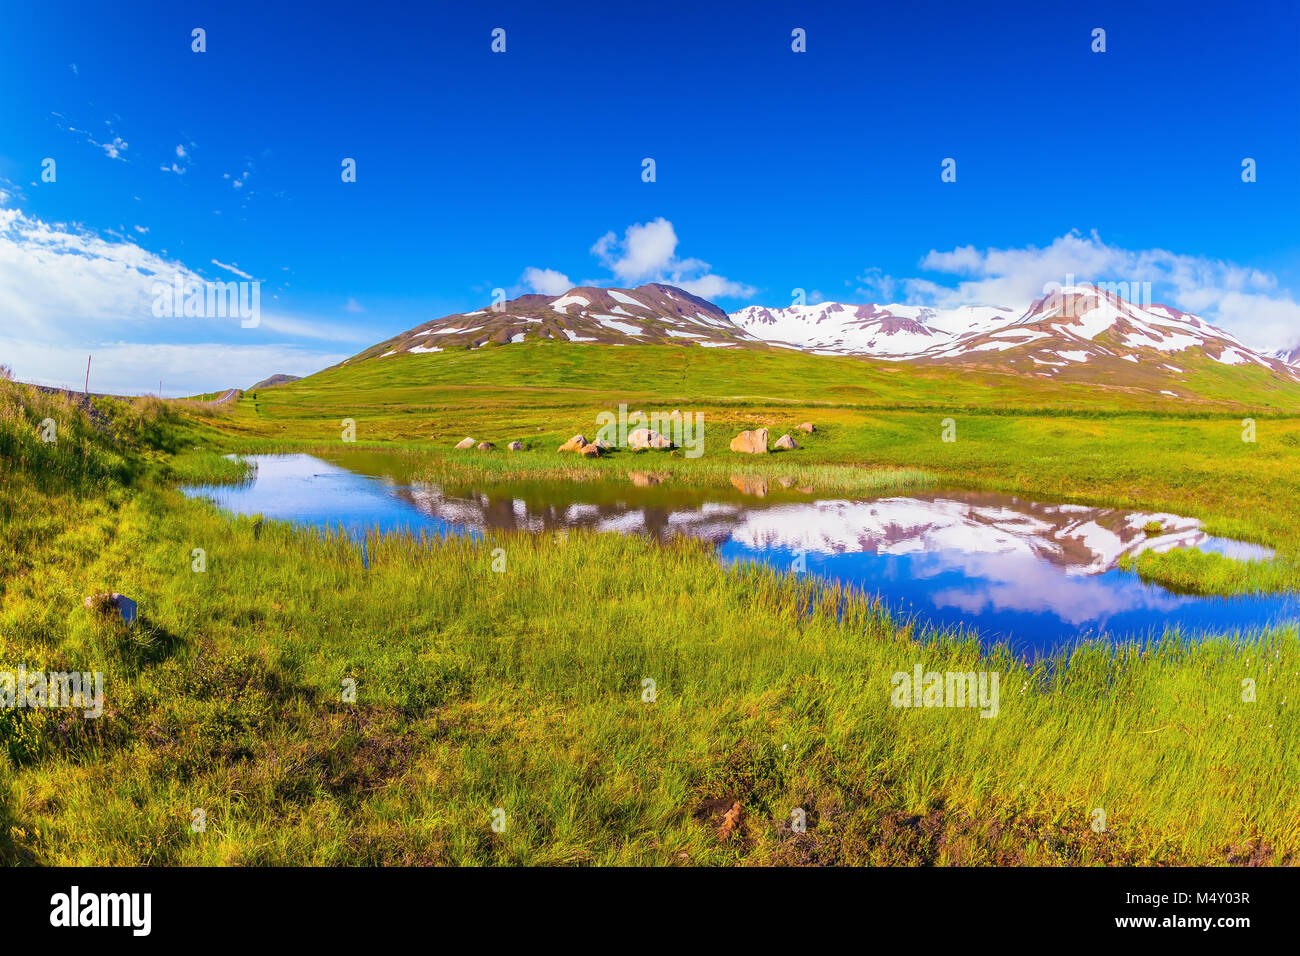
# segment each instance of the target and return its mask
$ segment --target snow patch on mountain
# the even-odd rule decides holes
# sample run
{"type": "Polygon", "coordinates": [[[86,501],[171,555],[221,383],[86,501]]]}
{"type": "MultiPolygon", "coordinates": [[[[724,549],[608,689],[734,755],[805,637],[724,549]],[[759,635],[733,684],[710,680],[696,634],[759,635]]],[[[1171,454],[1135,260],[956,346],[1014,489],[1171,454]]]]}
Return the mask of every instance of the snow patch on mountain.
{"type": "Polygon", "coordinates": [[[730,314],[733,322],[751,335],[775,345],[798,348],[821,354],[851,354],[891,361],[932,361],[991,360],[1063,367],[1116,358],[1140,365],[1140,352],[1156,352],[1170,355],[1197,348],[1214,360],[1231,365],[1253,363],[1299,380],[1300,346],[1286,354],[1263,355],[1244,345],[1236,336],[1193,315],[1164,305],[1143,306],[1091,286],[1068,286],[1045,295],[1023,310],[992,306],[967,306],[945,310],[899,304],[853,305],[835,302],[777,308],[751,306],[730,314]]]}

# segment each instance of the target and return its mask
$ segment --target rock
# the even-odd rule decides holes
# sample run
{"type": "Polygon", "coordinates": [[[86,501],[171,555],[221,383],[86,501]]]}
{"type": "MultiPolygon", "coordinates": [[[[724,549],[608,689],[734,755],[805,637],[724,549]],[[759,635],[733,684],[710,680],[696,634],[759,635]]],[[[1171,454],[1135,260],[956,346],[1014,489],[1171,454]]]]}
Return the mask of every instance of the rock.
{"type": "Polygon", "coordinates": [[[591,442],[582,446],[579,452],[583,457],[596,458],[602,455],[603,451],[599,444],[591,442]]]}
{"type": "Polygon", "coordinates": [[[730,449],[735,452],[758,454],[768,452],[768,431],[766,427],[742,432],[730,441],[730,449]]]}
{"type": "Polygon", "coordinates": [[[85,607],[102,614],[117,615],[128,625],[134,622],[137,616],[137,606],[136,602],[122,594],[114,592],[102,592],[85,597],[83,604],[85,607]]]}
{"type": "Polygon", "coordinates": [[[645,428],[638,428],[628,434],[628,447],[634,450],[645,449],[669,449],[673,447],[671,440],[656,431],[645,428]]]}
{"type": "Polygon", "coordinates": [[[809,433],[815,432],[815,425],[810,422],[804,422],[797,426],[797,429],[809,433]]]}
{"type": "Polygon", "coordinates": [[[588,443],[585,437],[581,434],[577,434],[559,447],[558,451],[562,452],[571,451],[581,451],[588,443]]]}
{"type": "Polygon", "coordinates": [[[524,447],[522,443],[518,441],[514,441],[509,443],[507,447],[511,451],[518,451],[523,450],[524,447]]]}
{"type": "Polygon", "coordinates": [[[474,447],[476,443],[474,439],[470,437],[466,437],[454,446],[458,451],[474,447]]]}
{"type": "Polygon", "coordinates": [[[722,824],[719,829],[718,834],[719,839],[724,841],[729,840],[743,821],[743,810],[740,802],[734,802],[722,817],[722,824]]]}
{"type": "Polygon", "coordinates": [[[787,433],[779,438],[775,443],[774,448],[784,450],[794,450],[799,447],[798,443],[787,433]]]}
{"type": "Polygon", "coordinates": [[[494,443],[488,441],[484,441],[477,444],[477,450],[482,451],[488,451],[494,449],[495,447],[494,443]]]}

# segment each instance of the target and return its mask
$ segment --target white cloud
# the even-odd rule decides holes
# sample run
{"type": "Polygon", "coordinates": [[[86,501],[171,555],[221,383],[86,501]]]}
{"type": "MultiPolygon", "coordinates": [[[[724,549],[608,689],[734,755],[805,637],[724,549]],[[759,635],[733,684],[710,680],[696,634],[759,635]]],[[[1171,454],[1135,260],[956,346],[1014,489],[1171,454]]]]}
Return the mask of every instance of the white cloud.
{"type": "Polygon", "coordinates": [[[177,145],[175,148],[175,153],[178,158],[185,158],[187,155],[187,151],[183,145],[177,145]]]}
{"type": "Polygon", "coordinates": [[[361,344],[373,344],[373,336],[366,332],[347,325],[340,325],[313,318],[297,318],[278,313],[268,313],[264,311],[261,316],[259,328],[265,331],[273,332],[292,337],[331,342],[361,344]]]}
{"type": "Polygon", "coordinates": [[[711,273],[709,264],[697,259],[680,259],[675,255],[679,239],[671,222],[661,217],[649,222],[630,225],[620,240],[613,231],[604,234],[590,250],[614,275],[615,279],[628,287],[648,282],[665,282],[706,298],[750,296],[757,292],[753,287],[711,273]]]}
{"type": "Polygon", "coordinates": [[[187,278],[198,278],[181,263],[146,251],[130,241],[108,241],[87,231],[63,226],[52,226],[13,209],[0,209],[0,313],[6,316],[6,327],[43,338],[54,339],[67,328],[101,328],[104,322],[152,321],[153,282],[160,279],[170,281],[178,272],[187,278]]]}
{"type": "Polygon", "coordinates": [[[563,273],[550,269],[541,269],[530,266],[524,270],[521,280],[528,289],[533,292],[551,296],[561,295],[574,287],[574,283],[563,273]]]}
{"type": "Polygon", "coordinates": [[[1247,344],[1265,351],[1300,342],[1300,305],[1290,292],[1280,289],[1277,278],[1256,268],[1216,259],[1178,254],[1162,249],[1129,250],[1105,243],[1095,231],[1085,236],[1074,230],[1043,247],[993,248],[958,247],[948,251],[931,250],[920,262],[921,269],[941,275],[939,279],[918,277],[900,278],[883,274],[879,269],[870,269],[858,277],[858,295],[879,301],[900,301],[946,308],[969,304],[999,305],[1022,309],[1044,294],[1046,284],[1087,283],[1110,282],[1151,283],[1152,301],[1189,311],[1236,334],[1247,344]]]}
{"type": "Polygon", "coordinates": [[[237,263],[231,264],[226,264],[219,261],[214,257],[210,262],[216,266],[249,281],[255,281],[253,276],[237,267],[237,263]]]}
{"type": "Polygon", "coordinates": [[[742,298],[752,295],[757,291],[753,287],[712,274],[707,274],[694,278],[669,277],[668,282],[694,295],[711,300],[719,298],[742,298]]]}
{"type": "Polygon", "coordinates": [[[113,138],[108,142],[99,142],[89,130],[75,127],[67,121],[67,117],[60,113],[51,111],[50,115],[54,117],[56,127],[82,139],[86,142],[103,150],[108,157],[125,162],[125,157],[121,155],[126,152],[129,144],[121,137],[116,135],[110,120],[105,120],[104,125],[108,131],[108,135],[113,138]]]}
{"type": "Polygon", "coordinates": [[[232,387],[246,387],[272,374],[282,373],[305,376],[341,361],[347,354],[317,351],[288,345],[237,345],[222,343],[114,343],[79,346],[61,346],[0,338],[0,354],[19,380],[80,390],[84,383],[87,355],[91,353],[90,390],[118,394],[155,393],[161,378],[165,396],[196,394],[232,387]]]}
{"type": "Polygon", "coordinates": [[[115,159],[122,159],[121,153],[126,152],[129,144],[120,137],[115,136],[111,143],[97,143],[105,152],[108,157],[115,159]]]}
{"type": "Polygon", "coordinates": [[[611,269],[617,279],[632,284],[664,272],[672,266],[678,239],[671,222],[661,217],[648,223],[631,225],[625,231],[623,239],[619,240],[614,232],[608,232],[593,245],[591,252],[599,258],[603,265],[611,269]]]}
{"type": "Polygon", "coordinates": [[[349,297],[344,307],[344,310],[353,313],[360,313],[365,311],[364,307],[353,297],[349,297]]]}
{"type": "MultiPolygon", "coordinates": [[[[83,372],[86,352],[93,352],[102,371],[101,354],[114,357],[111,391],[153,391],[160,375],[178,389],[205,390],[209,386],[249,384],[227,378],[247,367],[251,382],[273,372],[313,372],[344,357],[274,340],[272,336],[328,342],[364,343],[364,332],[310,318],[300,318],[261,311],[261,323],[254,329],[241,329],[239,317],[178,320],[153,316],[154,284],[161,281],[170,285],[178,274],[186,281],[204,281],[204,277],[175,259],[148,251],[125,238],[105,238],[78,226],[51,225],[13,208],[0,208],[0,316],[4,316],[0,362],[13,366],[19,377],[56,383],[80,378],[69,370],[79,362],[83,372]],[[192,344],[199,337],[225,343],[206,346],[192,344]]],[[[213,264],[247,278],[248,273],[214,259],[213,264]]]]}

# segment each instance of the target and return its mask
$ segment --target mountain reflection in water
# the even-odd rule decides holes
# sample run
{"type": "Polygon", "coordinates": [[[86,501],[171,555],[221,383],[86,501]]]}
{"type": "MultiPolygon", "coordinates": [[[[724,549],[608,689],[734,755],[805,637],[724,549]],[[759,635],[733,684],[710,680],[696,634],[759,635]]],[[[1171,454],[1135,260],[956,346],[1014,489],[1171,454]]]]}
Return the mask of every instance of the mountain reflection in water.
{"type": "Polygon", "coordinates": [[[358,452],[329,462],[306,455],[256,456],[257,476],[242,485],[186,489],[233,511],[358,532],[370,528],[462,534],[494,529],[540,532],[577,528],[663,538],[681,534],[713,542],[723,562],[757,561],[782,570],[796,568],[879,595],[894,612],[926,624],[975,628],[986,639],[1002,638],[1030,654],[1049,651],[1087,634],[1148,635],[1167,628],[1234,630],[1295,621],[1298,603],[1290,595],[1227,599],[1174,594],[1117,569],[1119,558],[1149,549],[1200,548],[1245,561],[1271,558],[1268,548],[1208,536],[1197,520],[1174,515],[1034,501],[988,492],[945,491],[857,500],[817,493],[790,481],[736,473],[729,488],[694,488],[648,469],[628,471],[625,481],[515,481],[480,487],[412,483],[395,457],[358,452]],[[1162,526],[1158,534],[1143,530],[1154,521],[1162,526]]]}

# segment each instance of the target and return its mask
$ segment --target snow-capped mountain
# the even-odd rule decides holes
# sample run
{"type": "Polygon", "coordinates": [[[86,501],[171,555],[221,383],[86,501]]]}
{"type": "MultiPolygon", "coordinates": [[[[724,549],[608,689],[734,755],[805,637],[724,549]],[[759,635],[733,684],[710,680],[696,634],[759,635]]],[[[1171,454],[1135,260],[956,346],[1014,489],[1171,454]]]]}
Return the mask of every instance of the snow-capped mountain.
{"type": "Polygon", "coordinates": [[[454,348],[479,348],[490,344],[507,345],[539,340],[627,345],[642,344],[696,344],[706,347],[733,347],[743,344],[762,345],[742,330],[718,306],[675,287],[649,283],[633,289],[578,287],[560,296],[531,294],[468,313],[455,314],[425,323],[369,349],[359,357],[386,357],[402,353],[432,353],[454,348]]]}
{"type": "Polygon", "coordinates": [[[1176,374],[1183,373],[1177,357],[1192,350],[1224,365],[1255,365],[1292,379],[1300,379],[1296,368],[1282,355],[1265,355],[1244,345],[1239,339],[1192,314],[1161,305],[1140,306],[1092,286],[1071,286],[1043,296],[1022,313],[1006,308],[969,306],[945,311],[904,305],[855,306],[832,303],[776,309],[749,307],[730,316],[745,332],[774,344],[822,353],[853,354],[891,361],[925,361],[1008,366],[1046,377],[1073,377],[1073,371],[1084,365],[1124,368],[1115,364],[1145,365],[1176,374]]]}
{"type": "Polygon", "coordinates": [[[1290,349],[1281,349],[1273,353],[1273,357],[1290,365],[1300,367],[1300,343],[1290,349]]]}
{"type": "Polygon", "coordinates": [[[885,361],[954,364],[1012,370],[1044,378],[1072,381],[1104,379],[1114,385],[1139,384],[1176,398],[1188,365],[1208,360],[1222,365],[1257,367],[1292,382],[1300,382],[1300,349],[1266,355],[1194,315],[1163,305],[1139,305],[1089,285],[1071,286],[1043,296],[1024,310],[995,306],[966,306],[942,310],[923,306],[827,303],[776,308],[749,306],[729,315],[710,302],[667,284],[646,284],[633,289],[578,287],[558,296],[530,294],[486,308],[435,319],[366,350],[355,359],[512,345],[541,340],[622,346],[651,344],[736,349],[791,349],[826,355],[845,355],[885,361]]]}
{"type": "Polygon", "coordinates": [[[906,359],[922,357],[941,350],[963,336],[998,327],[1013,320],[1017,313],[1007,308],[969,306],[942,311],[919,306],[826,303],[773,309],[754,305],[731,314],[732,321],[751,335],[774,344],[828,354],[855,354],[890,359],[906,359]]]}
{"type": "Polygon", "coordinates": [[[1000,328],[959,337],[950,348],[935,355],[939,358],[964,358],[983,352],[1017,352],[1016,357],[1050,369],[1097,361],[1117,360],[1140,364],[1144,362],[1165,363],[1165,367],[1180,371],[1165,361],[1194,348],[1222,365],[1258,365],[1276,372],[1288,372],[1284,363],[1249,348],[1231,333],[1211,325],[1194,315],[1163,305],[1140,306],[1109,293],[1082,285],[1051,293],[1034,302],[1024,314],[1000,328]]]}

